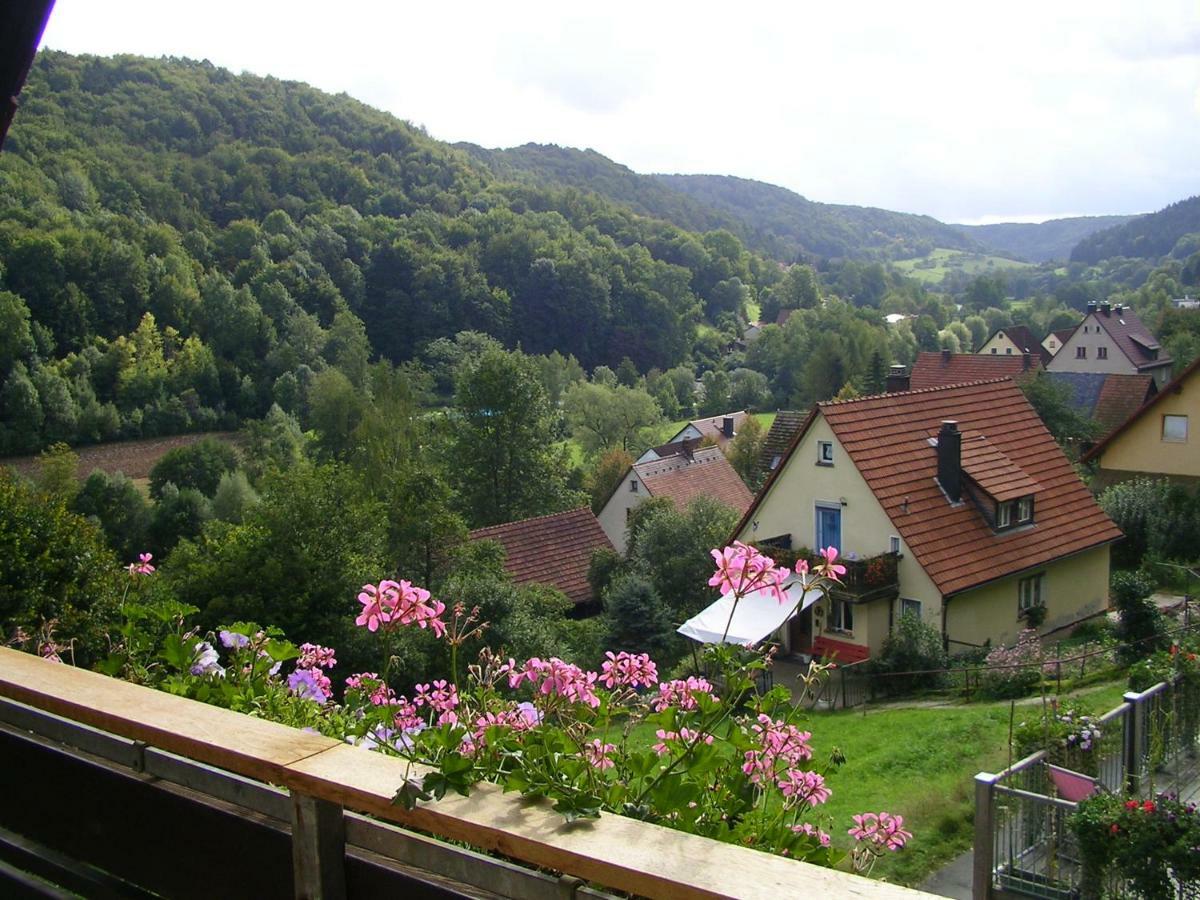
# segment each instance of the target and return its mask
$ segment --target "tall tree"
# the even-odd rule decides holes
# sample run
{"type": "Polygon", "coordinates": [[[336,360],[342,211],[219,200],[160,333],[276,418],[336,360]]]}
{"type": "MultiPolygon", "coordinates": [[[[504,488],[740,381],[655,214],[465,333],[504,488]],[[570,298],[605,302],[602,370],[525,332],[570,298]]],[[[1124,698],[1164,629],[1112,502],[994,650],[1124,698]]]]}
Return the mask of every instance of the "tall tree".
{"type": "Polygon", "coordinates": [[[646,442],[648,430],[662,423],[662,413],[656,401],[645,390],[618,384],[615,388],[596,383],[577,382],[568,389],[563,400],[564,412],[574,435],[589,454],[613,447],[629,452],[641,449],[640,445],[646,442]]]}
{"type": "Polygon", "coordinates": [[[468,519],[474,527],[507,522],[561,510],[585,501],[583,495],[567,488],[565,453],[553,443],[553,418],[546,394],[531,360],[521,352],[491,349],[475,360],[466,362],[458,371],[450,450],[452,470],[457,477],[461,503],[468,519]]]}

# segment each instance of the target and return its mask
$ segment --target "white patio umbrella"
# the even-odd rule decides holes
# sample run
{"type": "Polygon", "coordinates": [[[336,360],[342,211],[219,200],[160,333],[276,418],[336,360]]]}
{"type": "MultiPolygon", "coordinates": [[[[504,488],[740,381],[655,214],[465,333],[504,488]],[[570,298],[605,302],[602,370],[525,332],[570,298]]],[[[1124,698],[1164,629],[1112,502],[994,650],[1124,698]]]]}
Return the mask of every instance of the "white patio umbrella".
{"type": "Polygon", "coordinates": [[[762,590],[748,594],[740,599],[734,610],[734,597],[732,593],[723,596],[679,627],[676,632],[701,643],[722,643],[742,645],[756,644],[777,630],[799,612],[815,603],[823,595],[820,590],[810,589],[801,595],[800,578],[793,574],[786,579],[783,587],[787,600],[782,604],[770,591],[762,590]]]}

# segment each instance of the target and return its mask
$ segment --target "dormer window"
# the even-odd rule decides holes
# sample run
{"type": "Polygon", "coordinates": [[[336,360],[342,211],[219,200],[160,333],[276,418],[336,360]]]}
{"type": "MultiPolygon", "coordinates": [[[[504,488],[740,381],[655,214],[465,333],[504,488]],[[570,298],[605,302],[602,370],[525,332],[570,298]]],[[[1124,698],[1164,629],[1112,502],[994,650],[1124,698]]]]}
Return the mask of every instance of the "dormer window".
{"type": "Polygon", "coordinates": [[[1025,496],[1017,499],[996,503],[995,529],[999,531],[1032,523],[1033,519],[1033,496],[1025,496]]]}

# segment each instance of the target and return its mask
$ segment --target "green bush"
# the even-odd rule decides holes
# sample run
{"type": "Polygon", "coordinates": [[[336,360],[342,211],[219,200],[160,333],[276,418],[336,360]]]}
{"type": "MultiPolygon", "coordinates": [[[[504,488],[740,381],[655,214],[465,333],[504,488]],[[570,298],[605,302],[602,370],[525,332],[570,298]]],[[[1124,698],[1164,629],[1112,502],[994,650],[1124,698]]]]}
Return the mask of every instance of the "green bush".
{"type": "Polygon", "coordinates": [[[1112,595],[1119,614],[1117,635],[1121,643],[1119,654],[1122,661],[1128,664],[1148,656],[1164,646],[1165,639],[1164,634],[1165,628],[1162,616],[1149,598],[1155,587],[1155,581],[1143,571],[1114,572],[1111,581],[1112,595]]]}
{"type": "Polygon", "coordinates": [[[917,615],[909,612],[901,615],[894,631],[885,639],[879,655],[871,661],[869,671],[876,676],[875,682],[883,692],[891,694],[915,690],[941,687],[945,680],[943,672],[928,670],[943,670],[949,666],[949,659],[938,630],[922,621],[917,615]],[[928,674],[894,674],[894,673],[924,672],[928,674]]]}
{"type": "Polygon", "coordinates": [[[207,438],[186,446],[173,448],[163,455],[150,471],[150,494],[156,501],[160,498],[167,483],[172,483],[181,490],[191,488],[210,498],[214,495],[224,474],[238,468],[238,458],[236,452],[226,443],[213,438],[207,438]]]}

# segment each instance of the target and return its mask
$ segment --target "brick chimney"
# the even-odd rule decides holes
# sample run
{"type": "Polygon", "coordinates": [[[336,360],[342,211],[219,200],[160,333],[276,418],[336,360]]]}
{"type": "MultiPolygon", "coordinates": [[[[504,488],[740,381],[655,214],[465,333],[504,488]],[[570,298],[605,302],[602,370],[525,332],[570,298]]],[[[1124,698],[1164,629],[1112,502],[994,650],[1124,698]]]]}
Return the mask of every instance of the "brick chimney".
{"type": "Polygon", "coordinates": [[[1032,362],[1032,355],[1027,348],[1023,353],[1023,368],[1026,372],[1031,368],[1032,362]]]}
{"type": "Polygon", "coordinates": [[[735,436],[734,425],[734,417],[730,416],[723,417],[721,432],[727,438],[731,438],[735,436]]]}
{"type": "Polygon", "coordinates": [[[962,437],[955,420],[943,420],[938,436],[937,449],[937,480],[952,503],[961,501],[961,445],[962,437]]]}
{"type": "Polygon", "coordinates": [[[911,382],[910,376],[905,366],[897,364],[891,366],[888,374],[886,378],[885,389],[885,393],[896,393],[909,391],[911,382]]]}
{"type": "Polygon", "coordinates": [[[951,360],[952,354],[950,349],[942,349],[941,354],[942,358],[942,362],[948,364],[951,360]]]}

